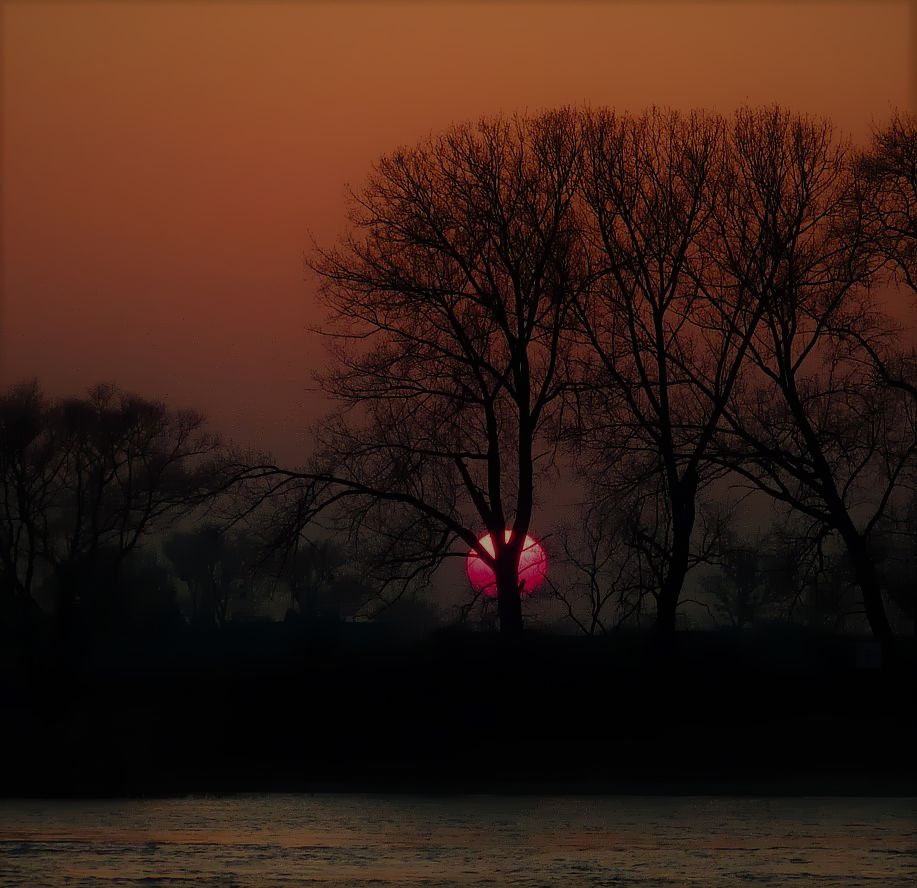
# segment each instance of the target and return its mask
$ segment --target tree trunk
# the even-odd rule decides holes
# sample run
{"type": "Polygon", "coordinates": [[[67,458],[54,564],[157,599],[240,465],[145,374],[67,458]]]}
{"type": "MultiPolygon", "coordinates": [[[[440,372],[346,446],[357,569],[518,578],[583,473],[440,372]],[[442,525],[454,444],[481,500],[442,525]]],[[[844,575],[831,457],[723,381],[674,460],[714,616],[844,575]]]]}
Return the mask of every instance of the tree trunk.
{"type": "Polygon", "coordinates": [[[882,645],[884,650],[890,652],[890,646],[893,640],[893,634],[881,595],[881,586],[875,565],[868,549],[867,541],[857,533],[848,533],[845,537],[845,542],[857,583],[861,591],[866,617],[874,636],[882,645]]]}
{"type": "Polygon", "coordinates": [[[671,493],[672,523],[672,546],[664,580],[657,600],[656,631],[662,635],[670,636],[674,634],[676,626],[676,614],[679,600],[689,566],[690,550],[690,542],[695,520],[696,508],[697,474],[690,470],[671,493]]]}
{"type": "Polygon", "coordinates": [[[688,567],[687,549],[675,551],[673,546],[673,554],[670,560],[665,578],[657,600],[656,628],[658,632],[667,635],[674,634],[676,626],[676,615],[679,598],[684,582],[688,567]]]}
{"type": "Polygon", "coordinates": [[[495,572],[498,597],[498,610],[501,636],[516,636],[522,633],[523,626],[520,589],[518,577],[518,552],[508,548],[503,550],[498,554],[495,572]]]}

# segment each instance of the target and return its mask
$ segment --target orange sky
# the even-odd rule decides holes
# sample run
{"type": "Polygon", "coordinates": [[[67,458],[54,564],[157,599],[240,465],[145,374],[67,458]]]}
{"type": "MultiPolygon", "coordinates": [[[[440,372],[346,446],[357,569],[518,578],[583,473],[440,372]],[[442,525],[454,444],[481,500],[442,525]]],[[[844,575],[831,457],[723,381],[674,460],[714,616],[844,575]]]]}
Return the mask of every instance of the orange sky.
{"type": "Polygon", "coordinates": [[[53,3],[34,1],[3,4],[3,291],[0,309],[0,383],[37,375],[51,394],[75,393],[102,379],[207,412],[216,428],[245,443],[271,447],[287,461],[306,451],[308,423],[323,409],[310,391],[310,371],[322,361],[321,345],[304,328],[320,320],[301,260],[311,233],[325,243],[343,229],[345,182],[358,184],[377,155],[461,119],[494,112],[584,102],[636,109],[651,103],[730,110],[741,102],[778,102],[831,117],[859,139],[894,106],[914,108],[914,39],[917,11],[907,2],[514,3],[53,3]]]}

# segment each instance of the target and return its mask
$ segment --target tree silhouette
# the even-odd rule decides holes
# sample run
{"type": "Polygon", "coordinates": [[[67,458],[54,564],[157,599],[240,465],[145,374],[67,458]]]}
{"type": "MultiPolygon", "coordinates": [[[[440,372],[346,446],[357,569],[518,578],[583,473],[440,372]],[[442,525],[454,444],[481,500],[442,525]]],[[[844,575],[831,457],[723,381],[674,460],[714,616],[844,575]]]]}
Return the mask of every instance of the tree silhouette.
{"type": "Polygon", "coordinates": [[[163,544],[163,552],[171,563],[179,580],[186,584],[190,599],[192,624],[204,626],[216,624],[223,625],[227,621],[232,581],[236,579],[231,567],[224,564],[228,549],[222,528],[218,525],[208,524],[193,531],[173,533],[163,544]]]}
{"type": "Polygon", "coordinates": [[[912,488],[905,500],[884,515],[876,529],[873,549],[877,556],[883,587],[897,608],[907,619],[913,632],[917,635],[917,492],[912,488]]]}
{"type": "Polygon", "coordinates": [[[917,293],[917,118],[909,114],[896,112],[886,127],[875,132],[870,147],[856,158],[859,188],[857,210],[862,214],[867,232],[877,253],[890,264],[897,277],[917,293]]]}
{"type": "Polygon", "coordinates": [[[125,559],[152,533],[194,509],[209,492],[210,475],[204,460],[215,452],[219,442],[203,430],[203,417],[190,411],[170,411],[163,404],[120,392],[115,386],[95,386],[86,398],[49,402],[35,385],[15,388],[0,402],[0,424],[12,434],[5,435],[0,460],[0,498],[3,504],[0,540],[6,585],[12,583],[21,596],[33,594],[37,573],[55,585],[61,617],[69,621],[79,613],[101,619],[112,612],[125,559]]]}
{"type": "Polygon", "coordinates": [[[705,593],[713,599],[713,610],[731,626],[741,629],[766,617],[776,617],[776,608],[791,599],[792,576],[789,572],[797,565],[785,562],[782,552],[776,553],[773,548],[773,539],[741,539],[733,530],[726,530],[719,541],[714,560],[719,569],[704,578],[702,586],[705,593]]]}
{"type": "MultiPolygon", "coordinates": [[[[853,158],[854,182],[847,210],[847,235],[851,240],[863,243],[878,271],[889,268],[891,281],[879,278],[884,283],[902,283],[917,294],[917,118],[896,111],[887,127],[874,133],[870,147],[853,158]]],[[[847,333],[870,358],[874,369],[886,384],[905,392],[917,402],[917,357],[912,346],[908,352],[903,349],[878,349],[875,342],[852,327],[847,333]]]]}
{"type": "Polygon", "coordinates": [[[283,553],[276,575],[286,583],[290,596],[290,611],[304,619],[315,621],[329,606],[332,589],[346,561],[345,553],[341,547],[328,540],[320,541],[307,540],[300,542],[293,553],[283,553]]]}
{"type": "Polygon", "coordinates": [[[397,594],[427,580],[445,558],[475,549],[496,570],[500,626],[509,633],[522,627],[517,568],[521,543],[532,524],[538,484],[556,465],[561,430],[571,431],[575,457],[601,499],[627,502],[639,587],[655,599],[657,628],[672,633],[687,572],[708,556],[718,524],[703,519],[707,486],[731,474],[793,507],[817,526],[813,539],[840,534],[857,575],[870,625],[880,638],[890,636],[867,537],[899,488],[913,456],[913,365],[895,347],[896,333],[875,308],[869,289],[894,256],[881,252],[873,167],[836,141],[830,124],[773,108],[740,110],[729,122],[715,115],[651,111],[635,117],[606,111],[562,112],[468,124],[380,159],[362,190],[352,194],[351,231],[335,249],[318,250],[310,263],[319,280],[333,362],[318,380],[339,408],[316,429],[317,452],[302,470],[283,470],[266,457],[230,460],[225,483],[254,482],[246,511],[277,498],[285,504],[277,541],[293,552],[307,524],[321,514],[337,516],[370,565],[366,575],[397,594]],[[498,543],[492,556],[477,545],[484,530],[498,543]],[[866,487],[874,495],[869,516],[857,502],[866,487]]]}
{"type": "Polygon", "coordinates": [[[47,515],[59,494],[62,478],[59,452],[47,421],[49,406],[36,381],[14,386],[0,397],[0,600],[5,611],[14,619],[26,618],[37,610],[34,594],[36,584],[47,567],[42,560],[47,515]]]}
{"type": "Polygon", "coordinates": [[[557,112],[534,117],[484,120],[380,159],[364,188],[353,196],[352,232],[337,249],[321,251],[311,265],[322,279],[321,299],[330,311],[327,332],[333,344],[333,368],[320,378],[324,389],[342,408],[318,428],[319,450],[305,478],[325,485],[327,501],[357,500],[349,515],[381,540],[384,558],[410,567],[403,580],[435,567],[444,557],[476,548],[496,572],[501,630],[513,634],[523,627],[517,569],[521,545],[533,521],[537,478],[553,464],[556,437],[543,434],[557,417],[566,375],[571,296],[581,283],[574,201],[578,183],[580,140],[575,114],[557,112]],[[484,528],[496,542],[493,557],[477,544],[484,528]]]}
{"type": "Polygon", "coordinates": [[[630,620],[639,623],[648,586],[641,574],[637,548],[633,543],[635,517],[618,503],[613,510],[601,501],[585,503],[574,520],[573,527],[563,526],[558,533],[563,554],[563,562],[570,570],[558,580],[548,579],[550,591],[563,604],[568,619],[584,634],[606,633],[630,620]]]}
{"type": "Polygon", "coordinates": [[[586,114],[586,170],[583,189],[589,211],[586,231],[590,242],[591,286],[576,303],[588,353],[580,392],[578,441],[590,471],[617,498],[623,495],[643,503],[641,534],[648,569],[659,579],[655,590],[657,627],[667,633],[674,631],[679,598],[688,570],[697,560],[691,550],[700,490],[721,471],[708,457],[714,433],[733,388],[762,309],[756,291],[724,272],[724,252],[747,248],[758,234],[749,227],[744,168],[753,161],[754,140],[768,136],[746,115],[740,115],[731,133],[722,118],[700,114],[683,115],[654,109],[636,118],[603,111],[586,114]]]}
{"type": "Polygon", "coordinates": [[[250,615],[256,606],[274,595],[278,577],[271,560],[276,553],[273,547],[266,553],[261,540],[247,528],[235,528],[229,521],[217,522],[209,520],[189,530],[172,533],[162,544],[162,549],[176,576],[187,588],[191,624],[201,627],[222,627],[246,611],[239,606],[244,602],[250,615]]]}
{"type": "Polygon", "coordinates": [[[728,256],[734,275],[758,290],[765,314],[755,333],[743,379],[725,413],[724,455],[730,469],[815,522],[825,534],[837,532],[845,545],[872,631],[885,643],[892,638],[874,560],[870,551],[870,535],[898,488],[916,448],[913,403],[902,389],[888,386],[876,369],[875,356],[885,353],[895,331],[879,311],[868,285],[877,268],[864,227],[851,224],[848,208],[855,200],[847,147],[836,143],[829,123],[797,118],[777,108],[754,113],[772,135],[762,162],[750,168],[749,193],[757,194],[770,222],[754,250],[728,256]]]}

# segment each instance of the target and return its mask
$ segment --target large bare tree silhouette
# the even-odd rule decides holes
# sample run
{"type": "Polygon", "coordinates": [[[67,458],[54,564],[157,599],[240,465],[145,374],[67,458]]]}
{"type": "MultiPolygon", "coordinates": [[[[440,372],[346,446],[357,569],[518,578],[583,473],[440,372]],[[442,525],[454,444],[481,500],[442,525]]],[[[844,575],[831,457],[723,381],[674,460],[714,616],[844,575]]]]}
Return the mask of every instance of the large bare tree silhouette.
{"type": "Polygon", "coordinates": [[[741,385],[725,413],[724,456],[730,469],[810,519],[821,534],[836,532],[844,543],[863,600],[866,616],[876,637],[886,643],[892,638],[870,540],[912,460],[916,446],[914,402],[903,387],[887,385],[887,356],[896,329],[881,313],[869,286],[881,264],[862,213],[849,211],[858,204],[849,148],[835,138],[829,122],[796,117],[781,109],[767,109],[748,115],[756,133],[763,126],[772,136],[764,163],[751,168],[749,189],[760,194],[769,233],[752,255],[737,253],[730,260],[736,279],[744,277],[759,291],[765,313],[753,340],[741,385]]]}
{"type": "Polygon", "coordinates": [[[320,383],[341,408],[318,428],[319,448],[303,479],[312,484],[314,509],[348,500],[350,520],[360,529],[370,528],[385,562],[410,567],[402,579],[433,569],[445,557],[475,548],[495,572],[501,631],[514,634],[523,627],[517,567],[521,548],[533,521],[538,478],[553,464],[557,436],[544,434],[557,420],[567,373],[571,297],[581,285],[581,262],[574,204],[580,169],[580,130],[576,115],[562,111],[537,116],[487,120],[457,127],[414,148],[397,151],[377,162],[366,186],[352,196],[351,234],[336,248],[319,252],[310,264],[321,280],[321,298],[331,314],[324,331],[332,344],[333,360],[320,383]],[[494,539],[493,556],[478,545],[482,529],[494,539]]]}
{"type": "Polygon", "coordinates": [[[742,227],[742,154],[736,136],[719,116],[699,114],[686,115],[653,109],[637,117],[603,111],[586,114],[586,168],[583,191],[588,209],[586,231],[590,244],[591,286],[577,302],[578,318],[587,344],[585,370],[579,390],[581,407],[578,441],[592,473],[617,495],[631,498],[643,488],[643,531],[637,535],[651,574],[659,578],[654,590],[658,626],[665,634],[674,631],[679,598],[688,570],[698,560],[692,548],[700,490],[721,470],[709,458],[709,448],[762,311],[755,291],[724,273],[724,251],[747,248],[756,234],[742,227]]]}

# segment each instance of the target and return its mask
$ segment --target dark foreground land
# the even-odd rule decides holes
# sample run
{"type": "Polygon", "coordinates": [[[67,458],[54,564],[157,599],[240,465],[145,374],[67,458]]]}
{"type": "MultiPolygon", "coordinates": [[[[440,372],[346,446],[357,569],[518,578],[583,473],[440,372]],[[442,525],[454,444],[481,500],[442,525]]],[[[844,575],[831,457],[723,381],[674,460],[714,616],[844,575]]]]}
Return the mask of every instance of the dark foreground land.
{"type": "Polygon", "coordinates": [[[880,667],[877,649],[868,640],[825,638],[785,631],[762,633],[684,633],[667,649],[648,636],[622,634],[600,639],[532,635],[510,645],[490,634],[444,632],[422,640],[406,640],[371,626],[341,626],[318,635],[289,624],[249,624],[212,632],[177,631],[166,638],[125,638],[66,646],[52,639],[3,641],[0,713],[4,795],[163,795],[189,793],[336,790],[377,791],[526,791],[917,795],[917,728],[912,641],[903,641],[897,668],[880,667]]]}

